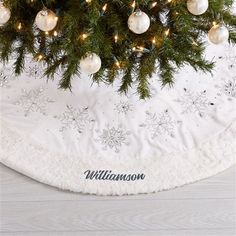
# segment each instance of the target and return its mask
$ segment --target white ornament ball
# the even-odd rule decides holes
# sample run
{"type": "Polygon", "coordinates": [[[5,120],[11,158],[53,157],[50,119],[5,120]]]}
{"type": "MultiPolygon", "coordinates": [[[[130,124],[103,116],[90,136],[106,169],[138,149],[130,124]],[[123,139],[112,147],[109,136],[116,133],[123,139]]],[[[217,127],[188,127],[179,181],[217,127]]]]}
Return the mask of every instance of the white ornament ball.
{"type": "Polygon", "coordinates": [[[49,31],[53,30],[56,26],[57,24],[58,18],[54,12],[48,9],[44,9],[39,12],[38,13],[35,19],[35,23],[40,30],[45,31],[49,31]]]}
{"type": "Polygon", "coordinates": [[[208,8],[209,4],[208,0],[188,0],[187,3],[187,5],[188,11],[194,15],[200,15],[206,12],[208,8]]]}
{"type": "Polygon", "coordinates": [[[211,42],[215,44],[220,44],[227,41],[229,38],[229,32],[227,28],[223,25],[219,24],[220,25],[216,25],[211,28],[208,34],[208,37],[211,42]]]}
{"type": "Polygon", "coordinates": [[[102,63],[100,58],[97,54],[93,53],[90,53],[88,54],[80,60],[80,67],[81,71],[89,75],[91,75],[99,71],[102,63]]]}
{"type": "Polygon", "coordinates": [[[232,15],[236,16],[236,1],[234,1],[230,11],[232,15]]]}
{"type": "Polygon", "coordinates": [[[148,15],[140,10],[137,10],[129,16],[128,21],[128,26],[130,30],[136,34],[140,34],[144,33],[149,29],[150,25],[150,19],[148,15]]]}
{"type": "Polygon", "coordinates": [[[4,6],[2,2],[0,2],[0,26],[5,25],[3,24],[7,23],[10,18],[11,14],[10,10],[6,7],[4,6]]]}

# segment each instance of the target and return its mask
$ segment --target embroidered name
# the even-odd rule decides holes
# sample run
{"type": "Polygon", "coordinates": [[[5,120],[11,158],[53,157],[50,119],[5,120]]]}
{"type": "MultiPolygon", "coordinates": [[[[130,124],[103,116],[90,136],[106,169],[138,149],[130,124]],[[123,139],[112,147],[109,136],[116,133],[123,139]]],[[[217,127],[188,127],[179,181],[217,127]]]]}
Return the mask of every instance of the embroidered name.
{"type": "Polygon", "coordinates": [[[95,171],[87,170],[84,172],[85,178],[85,179],[92,180],[100,180],[117,181],[132,181],[143,180],[145,179],[145,175],[143,173],[141,174],[116,174],[111,172],[113,171],[109,170],[97,170],[95,171]]]}

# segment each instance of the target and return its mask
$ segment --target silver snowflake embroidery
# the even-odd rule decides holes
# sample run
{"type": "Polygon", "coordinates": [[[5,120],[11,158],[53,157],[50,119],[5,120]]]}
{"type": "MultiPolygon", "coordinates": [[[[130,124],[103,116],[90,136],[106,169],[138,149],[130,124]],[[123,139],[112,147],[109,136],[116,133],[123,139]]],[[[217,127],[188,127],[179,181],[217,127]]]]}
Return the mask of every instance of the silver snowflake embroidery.
{"type": "Polygon", "coordinates": [[[35,64],[30,64],[26,70],[26,72],[29,76],[30,77],[35,79],[40,78],[43,76],[43,70],[41,65],[37,64],[33,63],[35,64]]]}
{"type": "Polygon", "coordinates": [[[16,78],[13,76],[12,75],[10,72],[10,70],[5,67],[2,67],[0,70],[0,87],[4,88],[3,87],[7,88],[11,86],[10,85],[9,82],[14,79],[16,78]]]}
{"type": "Polygon", "coordinates": [[[233,77],[233,78],[229,80],[225,80],[222,85],[216,85],[215,87],[219,89],[219,93],[216,95],[221,96],[223,94],[225,94],[228,98],[228,100],[232,100],[232,98],[236,98],[236,77],[233,77]]]}
{"type": "Polygon", "coordinates": [[[15,101],[15,105],[18,105],[22,107],[24,111],[24,115],[27,116],[32,112],[39,112],[44,115],[46,115],[46,106],[49,102],[50,103],[54,102],[44,95],[44,89],[42,88],[38,88],[33,90],[28,91],[24,89],[22,91],[22,95],[16,103],[15,101]]]}
{"type": "Polygon", "coordinates": [[[192,113],[196,113],[201,117],[203,117],[205,112],[209,106],[213,106],[215,104],[211,102],[210,102],[207,97],[207,93],[206,90],[199,92],[194,92],[188,91],[185,87],[184,90],[184,94],[181,98],[176,100],[178,102],[183,106],[183,109],[182,114],[192,113]]]}
{"type": "Polygon", "coordinates": [[[129,112],[133,110],[133,108],[132,103],[131,105],[128,101],[124,102],[126,101],[120,101],[119,103],[115,104],[115,111],[116,111],[120,114],[125,114],[125,115],[129,112]]]}
{"type": "Polygon", "coordinates": [[[231,69],[235,68],[236,62],[236,58],[235,49],[233,47],[229,47],[228,44],[225,50],[225,56],[220,56],[219,59],[223,59],[227,61],[228,62],[229,62],[228,68],[231,69]]]}
{"type": "Polygon", "coordinates": [[[141,124],[140,127],[142,127],[147,128],[150,132],[153,138],[159,137],[164,135],[168,135],[172,137],[174,137],[174,128],[176,123],[171,117],[167,109],[161,113],[158,114],[149,112],[150,111],[146,111],[146,118],[145,123],[141,124]]]}
{"type": "Polygon", "coordinates": [[[72,129],[76,130],[79,134],[83,133],[84,129],[91,124],[91,123],[95,121],[89,115],[88,111],[88,107],[77,109],[69,105],[66,106],[67,109],[63,114],[58,116],[54,116],[54,118],[56,118],[60,120],[62,124],[60,131],[61,132],[65,131],[67,129],[72,129]]]}
{"type": "Polygon", "coordinates": [[[0,72],[0,87],[8,87],[8,76],[3,72],[5,71],[1,69],[0,72]]]}
{"type": "MultiPolygon", "coordinates": [[[[123,145],[127,145],[128,146],[130,144],[128,140],[128,136],[130,135],[130,131],[126,131],[120,124],[117,128],[115,127],[109,127],[109,125],[107,125],[107,126],[100,134],[97,140],[95,140],[102,144],[103,145],[103,149],[106,150],[109,148],[110,149],[114,149],[116,153],[120,152],[120,150],[123,145]]],[[[99,132],[98,130],[97,132],[99,132]]]]}
{"type": "Polygon", "coordinates": [[[232,80],[230,80],[226,81],[224,85],[223,85],[221,89],[224,94],[230,97],[232,97],[236,98],[236,77],[233,77],[232,80]]]}

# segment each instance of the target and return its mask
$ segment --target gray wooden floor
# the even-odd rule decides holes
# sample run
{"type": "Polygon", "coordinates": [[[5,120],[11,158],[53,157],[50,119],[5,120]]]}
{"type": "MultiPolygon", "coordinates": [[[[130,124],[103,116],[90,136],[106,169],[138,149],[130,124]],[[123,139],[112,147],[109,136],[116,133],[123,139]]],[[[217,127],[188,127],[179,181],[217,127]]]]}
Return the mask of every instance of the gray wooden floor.
{"type": "Polygon", "coordinates": [[[212,235],[216,236],[221,235],[236,235],[236,195],[235,191],[236,175],[236,167],[233,167],[226,171],[218,175],[203,181],[187,186],[170,191],[147,195],[115,197],[105,197],[89,196],[66,192],[41,184],[10,169],[0,164],[1,189],[0,196],[0,214],[1,218],[0,229],[0,235],[59,235],[81,235],[85,236],[90,235],[102,236],[111,235],[111,236],[118,235],[122,236],[131,235],[153,235],[157,236],[162,235],[193,236],[191,235],[203,236],[212,235]]]}

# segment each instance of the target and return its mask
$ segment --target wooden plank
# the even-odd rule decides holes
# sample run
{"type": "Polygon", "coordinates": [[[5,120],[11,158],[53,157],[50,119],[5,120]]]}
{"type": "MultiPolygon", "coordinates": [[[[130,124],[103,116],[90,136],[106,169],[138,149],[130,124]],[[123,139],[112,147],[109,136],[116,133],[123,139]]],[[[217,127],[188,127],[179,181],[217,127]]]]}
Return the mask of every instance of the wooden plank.
{"type": "Polygon", "coordinates": [[[40,183],[18,173],[0,164],[1,195],[1,201],[44,201],[51,200],[55,201],[64,200],[85,200],[108,201],[116,199],[125,199],[129,200],[138,199],[148,199],[152,200],[159,199],[207,199],[216,198],[220,199],[224,198],[228,199],[236,197],[236,189],[235,185],[236,181],[236,166],[233,167],[211,178],[189,185],[169,191],[160,192],[155,194],[133,196],[111,197],[100,197],[96,196],[73,193],[66,191],[62,191],[57,189],[40,183]]]}
{"type": "Polygon", "coordinates": [[[235,236],[236,234],[236,230],[234,229],[204,229],[200,230],[161,230],[151,231],[147,230],[143,231],[114,231],[110,232],[106,231],[74,231],[75,232],[70,231],[62,232],[56,231],[52,232],[46,231],[48,232],[18,232],[16,233],[12,232],[10,233],[4,232],[0,235],[5,236],[58,236],[158,236],[211,236],[235,236]]]}
{"type": "Polygon", "coordinates": [[[179,230],[209,230],[213,229],[220,230],[231,230],[235,228],[235,221],[236,215],[235,202],[232,198],[223,200],[219,199],[183,200],[154,200],[150,202],[150,200],[143,200],[133,199],[132,201],[122,200],[98,201],[70,201],[26,202],[1,202],[1,215],[3,216],[0,227],[2,232],[35,232],[40,231],[44,232],[57,231],[76,231],[80,232],[87,231],[138,231],[179,230]]]}

